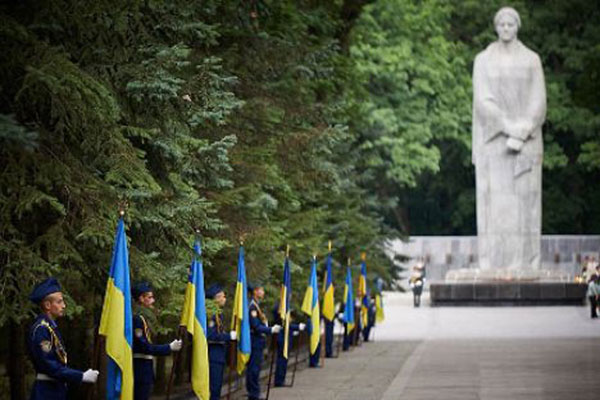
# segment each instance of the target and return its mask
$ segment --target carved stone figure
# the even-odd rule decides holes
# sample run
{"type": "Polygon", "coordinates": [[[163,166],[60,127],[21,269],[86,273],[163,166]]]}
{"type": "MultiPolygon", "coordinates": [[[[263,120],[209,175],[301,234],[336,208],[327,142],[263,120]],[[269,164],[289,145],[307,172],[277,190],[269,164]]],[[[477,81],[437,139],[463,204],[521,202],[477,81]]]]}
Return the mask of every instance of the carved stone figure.
{"type": "Polygon", "coordinates": [[[546,112],[546,95],[543,71],[539,56],[516,38],[521,24],[519,14],[513,8],[503,7],[496,14],[493,22],[499,38],[476,56],[473,71],[473,89],[472,158],[476,171],[478,250],[479,267],[483,269],[492,268],[540,268],[541,213],[541,189],[543,149],[542,127],[546,112]]]}

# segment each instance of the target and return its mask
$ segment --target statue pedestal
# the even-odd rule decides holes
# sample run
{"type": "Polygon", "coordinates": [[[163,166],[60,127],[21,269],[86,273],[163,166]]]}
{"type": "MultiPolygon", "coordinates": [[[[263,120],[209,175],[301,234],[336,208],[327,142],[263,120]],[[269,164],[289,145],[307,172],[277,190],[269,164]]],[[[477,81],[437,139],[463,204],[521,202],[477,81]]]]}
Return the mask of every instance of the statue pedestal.
{"type": "Polygon", "coordinates": [[[442,306],[446,305],[453,306],[461,305],[468,306],[479,306],[483,305],[496,306],[568,305],[584,305],[587,288],[586,283],[566,282],[475,282],[463,283],[431,283],[430,288],[430,297],[432,306],[442,306]]]}
{"type": "Polygon", "coordinates": [[[441,283],[430,283],[430,296],[432,305],[580,305],[584,303],[587,289],[587,284],[569,281],[569,277],[559,271],[531,269],[525,268],[521,269],[458,269],[447,272],[445,282],[441,283]]]}

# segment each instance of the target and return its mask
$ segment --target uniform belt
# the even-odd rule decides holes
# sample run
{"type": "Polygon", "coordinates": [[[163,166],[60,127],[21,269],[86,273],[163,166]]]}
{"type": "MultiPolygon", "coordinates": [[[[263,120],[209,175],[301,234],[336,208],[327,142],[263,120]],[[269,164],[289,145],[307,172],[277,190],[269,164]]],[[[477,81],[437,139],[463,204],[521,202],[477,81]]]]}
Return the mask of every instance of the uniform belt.
{"type": "Polygon", "coordinates": [[[145,354],[133,354],[133,358],[140,359],[153,360],[154,358],[154,356],[145,354]]]}
{"type": "Polygon", "coordinates": [[[37,373],[36,378],[36,380],[45,381],[55,381],[55,379],[45,374],[41,373],[37,373]]]}

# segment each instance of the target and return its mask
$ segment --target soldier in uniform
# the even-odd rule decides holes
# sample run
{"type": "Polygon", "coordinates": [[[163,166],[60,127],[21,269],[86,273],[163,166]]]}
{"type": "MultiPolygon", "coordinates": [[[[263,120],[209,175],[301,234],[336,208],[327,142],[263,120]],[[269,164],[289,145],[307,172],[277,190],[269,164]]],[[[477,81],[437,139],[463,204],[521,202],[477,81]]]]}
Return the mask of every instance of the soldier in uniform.
{"type": "Polygon", "coordinates": [[[65,304],[59,283],[55,278],[48,278],[34,288],[29,297],[32,302],[40,306],[41,312],[31,327],[27,339],[28,350],[36,372],[36,377],[30,398],[32,400],[62,400],[67,398],[67,384],[78,384],[82,382],[95,383],[99,374],[97,370],[89,369],[85,372],[69,368],[67,364],[67,354],[56,320],[64,315],[65,304]]]}
{"type": "Polygon", "coordinates": [[[134,331],[133,344],[134,388],[134,400],[148,400],[152,392],[155,377],[154,372],[154,356],[163,356],[171,354],[173,352],[181,350],[182,346],[182,340],[175,340],[168,344],[159,345],[152,342],[152,335],[153,331],[152,324],[156,317],[152,310],[155,302],[153,290],[150,284],[146,282],[142,282],[135,284],[132,288],[132,294],[135,301],[133,312],[133,327],[134,331]]]}
{"type": "Polygon", "coordinates": [[[362,334],[363,332],[363,340],[368,343],[371,330],[375,324],[376,314],[376,309],[375,298],[371,297],[369,301],[369,306],[367,310],[367,325],[363,329],[362,334]]]}
{"type": "Polygon", "coordinates": [[[213,300],[217,308],[208,323],[207,334],[209,363],[210,379],[210,400],[217,400],[220,398],[222,385],[223,375],[226,362],[228,343],[233,340],[236,340],[237,331],[226,332],[224,326],[221,316],[221,311],[226,302],[226,296],[221,286],[217,284],[213,284],[206,290],[206,298],[213,300]]]}
{"type": "MultiPolygon", "coordinates": [[[[338,321],[342,324],[343,328],[343,332],[342,349],[344,351],[348,351],[350,347],[351,342],[351,338],[352,332],[348,332],[348,328],[347,325],[344,320],[344,312],[338,312],[337,317],[338,321]]],[[[344,309],[344,305],[342,303],[342,310],[344,309]]]]}
{"type": "MultiPolygon", "coordinates": [[[[281,325],[282,327],[277,337],[277,356],[274,384],[275,387],[281,387],[285,385],[285,381],[287,369],[288,359],[285,358],[283,353],[284,349],[285,330],[283,324],[279,311],[279,300],[273,308],[273,320],[276,325],[281,325]]],[[[288,343],[288,357],[290,356],[292,348],[293,338],[295,336],[301,331],[303,331],[307,326],[303,323],[291,323],[290,321],[288,343]]]]}
{"type": "Polygon", "coordinates": [[[409,284],[413,292],[414,307],[419,307],[422,293],[425,282],[426,276],[425,264],[420,260],[413,268],[413,270],[409,279],[409,284]]]}
{"type": "Polygon", "coordinates": [[[264,290],[263,286],[259,284],[253,285],[249,284],[248,288],[251,294],[251,300],[249,306],[249,318],[251,338],[251,353],[246,375],[246,387],[249,400],[260,400],[260,390],[259,377],[263,358],[263,354],[266,343],[266,335],[279,333],[282,326],[276,325],[269,327],[267,318],[260,307],[260,303],[264,296],[264,290]]]}

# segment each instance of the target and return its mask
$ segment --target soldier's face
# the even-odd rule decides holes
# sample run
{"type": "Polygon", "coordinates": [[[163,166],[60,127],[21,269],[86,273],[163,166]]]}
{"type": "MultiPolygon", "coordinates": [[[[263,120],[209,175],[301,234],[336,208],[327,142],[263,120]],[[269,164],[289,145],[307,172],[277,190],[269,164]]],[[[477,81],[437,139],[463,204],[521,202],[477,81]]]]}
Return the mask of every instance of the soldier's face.
{"type": "Polygon", "coordinates": [[[46,312],[52,319],[56,319],[60,317],[64,316],[64,311],[66,307],[63,296],[61,292],[57,292],[51,294],[46,297],[43,302],[43,306],[46,312]]]}
{"type": "Polygon", "coordinates": [[[215,301],[219,307],[223,307],[226,303],[226,296],[224,292],[220,292],[216,294],[214,298],[215,301]]]}
{"type": "Polygon", "coordinates": [[[153,293],[154,292],[147,292],[139,296],[139,298],[140,304],[148,308],[153,308],[153,303],[154,305],[155,299],[153,293]]]}
{"type": "Polygon", "coordinates": [[[499,18],[495,27],[497,33],[500,40],[504,42],[509,42],[515,39],[517,35],[518,28],[517,21],[511,15],[505,14],[499,18]]]}
{"type": "Polygon", "coordinates": [[[254,295],[256,299],[261,300],[264,298],[265,292],[264,293],[264,288],[260,287],[256,287],[258,288],[254,289],[254,295]]]}

